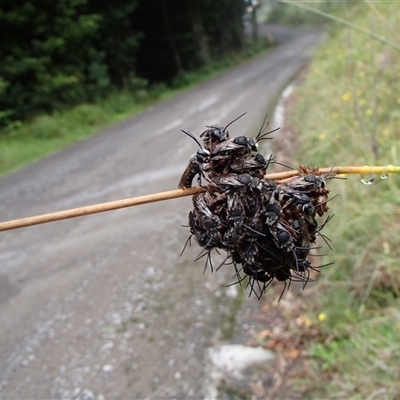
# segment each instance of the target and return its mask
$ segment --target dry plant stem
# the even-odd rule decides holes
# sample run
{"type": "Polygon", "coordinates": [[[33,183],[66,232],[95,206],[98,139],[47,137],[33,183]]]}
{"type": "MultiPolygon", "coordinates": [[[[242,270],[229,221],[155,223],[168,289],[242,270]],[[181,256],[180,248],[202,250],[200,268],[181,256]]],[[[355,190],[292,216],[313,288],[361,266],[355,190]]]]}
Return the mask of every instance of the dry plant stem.
{"type": "Polygon", "coordinates": [[[194,187],[183,190],[181,189],[130,198],[87,206],[46,214],[19,219],[0,223],[0,231],[8,230],[56,221],[66,219],[88,215],[103,212],[155,202],[177,198],[192,195],[203,192],[205,190],[200,187],[194,187]]]}
{"type": "MultiPolygon", "coordinates": [[[[104,203],[51,213],[4,222],[0,223],[0,231],[10,230],[50,222],[77,217],[108,211],[150,203],[172,199],[196,194],[206,191],[201,187],[195,187],[186,189],[179,189],[131,198],[104,203]]],[[[394,166],[390,165],[385,167],[377,166],[366,166],[362,167],[342,166],[327,168],[320,168],[317,172],[321,175],[333,176],[339,174],[381,174],[400,173],[400,166],[394,166]]],[[[267,174],[265,178],[278,181],[283,181],[292,177],[299,175],[299,171],[295,170],[271,174],[267,174]]]]}
{"type": "MultiPolygon", "coordinates": [[[[318,170],[320,175],[334,176],[335,175],[358,174],[362,175],[369,174],[378,174],[382,175],[394,173],[400,173],[400,166],[387,165],[389,166],[341,166],[325,168],[319,168],[318,170]]],[[[271,174],[266,175],[265,177],[272,180],[283,181],[298,175],[300,173],[296,170],[291,170],[289,171],[271,174]]]]}

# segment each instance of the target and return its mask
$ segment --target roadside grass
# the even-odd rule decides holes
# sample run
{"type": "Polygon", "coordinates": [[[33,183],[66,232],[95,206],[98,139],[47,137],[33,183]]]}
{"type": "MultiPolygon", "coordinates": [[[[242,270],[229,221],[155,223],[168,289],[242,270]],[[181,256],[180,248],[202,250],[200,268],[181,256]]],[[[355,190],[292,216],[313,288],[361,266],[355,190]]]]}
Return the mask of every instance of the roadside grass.
{"type": "MultiPolygon", "coordinates": [[[[334,265],[322,269],[318,282],[314,283],[311,295],[302,297],[312,326],[319,333],[307,338],[306,345],[311,371],[300,373],[296,382],[298,390],[304,393],[305,398],[387,399],[400,397],[400,180],[398,176],[364,177],[347,176],[345,180],[330,180],[331,195],[340,194],[329,205],[335,215],[322,232],[332,239],[333,251],[323,258],[323,263],[334,261],[334,265]]],[[[312,166],[353,165],[399,165],[400,159],[400,52],[391,47],[349,28],[339,27],[330,40],[317,52],[303,82],[294,93],[296,101],[291,113],[289,124],[298,130],[298,150],[295,162],[312,166]]],[[[400,37],[392,28],[400,25],[400,16],[397,3],[374,3],[373,7],[366,2],[350,9],[346,19],[399,43],[400,37]]]]}
{"type": "Polygon", "coordinates": [[[317,0],[300,2],[295,0],[278,0],[272,3],[273,5],[268,15],[267,19],[269,22],[281,25],[298,26],[308,26],[327,25],[327,18],[321,15],[317,12],[311,12],[306,8],[309,6],[316,10],[330,14],[334,14],[341,13],[346,7],[350,7],[363,0],[349,0],[337,1],[317,0]]]}
{"type": "Polygon", "coordinates": [[[23,122],[19,121],[15,122],[5,130],[0,131],[0,176],[20,168],[48,155],[54,153],[71,144],[93,135],[100,130],[117,123],[142,111],[154,103],[168,99],[183,91],[220,74],[242,63],[264,54],[271,48],[267,41],[261,40],[256,44],[249,43],[244,52],[216,60],[197,71],[183,73],[174,80],[170,85],[162,84],[156,84],[149,86],[138,80],[138,88],[134,92],[124,91],[111,93],[108,97],[89,104],[81,104],[66,110],[36,116],[29,121],[23,122]]]}

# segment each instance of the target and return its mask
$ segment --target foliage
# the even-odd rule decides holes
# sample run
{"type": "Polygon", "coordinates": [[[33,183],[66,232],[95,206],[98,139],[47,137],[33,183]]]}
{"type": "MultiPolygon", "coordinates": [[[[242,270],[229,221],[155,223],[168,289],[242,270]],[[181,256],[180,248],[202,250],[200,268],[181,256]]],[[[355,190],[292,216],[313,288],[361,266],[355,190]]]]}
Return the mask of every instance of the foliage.
{"type": "MultiPolygon", "coordinates": [[[[364,185],[356,178],[350,176],[345,180],[334,180],[330,182],[331,191],[340,197],[332,201],[331,208],[336,211],[333,221],[326,226],[323,232],[333,240],[334,252],[329,255],[329,261],[335,261],[335,265],[324,270],[308,305],[311,319],[318,315],[324,315],[318,326],[319,332],[307,345],[315,380],[304,377],[301,384],[307,398],[374,398],[379,395],[394,399],[400,395],[399,370],[400,315],[398,309],[400,302],[400,255],[397,244],[399,239],[399,177],[393,176],[375,177],[371,185],[364,185]]],[[[399,121],[397,108],[400,103],[398,81],[400,53],[391,47],[347,28],[336,31],[335,36],[319,50],[310,67],[305,81],[295,93],[297,100],[291,119],[291,125],[298,128],[300,149],[296,158],[312,165],[346,165],[399,164],[399,121]]],[[[392,40],[400,37],[393,28],[400,23],[396,5],[391,2],[353,8],[346,19],[392,40]]],[[[360,177],[367,182],[373,177],[360,177]]]]}
{"type": "MultiPolygon", "coordinates": [[[[309,26],[326,24],[327,20],[322,16],[309,11],[289,4],[289,1],[271,0],[271,11],[268,16],[268,21],[278,24],[296,26],[309,26]]],[[[328,13],[333,13],[342,11],[348,7],[350,7],[362,0],[346,0],[338,2],[339,1],[323,0],[315,0],[313,1],[309,1],[301,2],[301,4],[309,5],[318,10],[324,11],[328,13]]],[[[291,1],[294,3],[300,3],[293,0],[291,1]]]]}
{"type": "Polygon", "coordinates": [[[148,0],[140,3],[134,21],[135,26],[145,34],[138,55],[138,74],[152,81],[160,81],[169,82],[174,78],[182,73],[196,69],[206,64],[213,59],[243,50],[245,46],[242,18],[245,11],[244,4],[239,0],[221,0],[217,2],[210,0],[205,0],[189,2],[185,0],[162,1],[154,0],[148,0]]]}
{"type": "Polygon", "coordinates": [[[96,2],[92,4],[87,0],[70,0],[59,2],[33,0],[12,2],[2,5],[0,15],[0,27],[3,40],[0,45],[0,56],[3,61],[0,66],[0,73],[3,89],[0,93],[0,108],[2,112],[0,124],[4,125],[13,120],[25,118],[40,111],[48,111],[90,100],[103,95],[115,84],[121,80],[120,71],[128,66],[128,61],[118,59],[119,71],[109,60],[110,56],[114,61],[117,54],[130,54],[130,64],[139,38],[138,33],[127,30],[116,29],[116,25],[123,26],[137,1],[128,2],[131,9],[125,5],[125,15],[117,15],[96,2]],[[116,38],[120,31],[124,37],[116,38]]]}
{"type": "Polygon", "coordinates": [[[61,1],[18,0],[11,2],[3,2],[0,8],[0,32],[2,37],[0,51],[0,127],[12,126],[15,121],[25,120],[42,112],[49,112],[71,106],[104,98],[113,90],[125,90],[135,93],[147,89],[147,83],[160,82],[168,83],[180,74],[203,66],[215,57],[241,51],[245,45],[242,22],[244,7],[240,0],[223,0],[216,2],[209,0],[190,2],[183,0],[142,1],[136,0],[119,0],[111,2],[100,2],[92,0],[69,0],[61,1]]]}

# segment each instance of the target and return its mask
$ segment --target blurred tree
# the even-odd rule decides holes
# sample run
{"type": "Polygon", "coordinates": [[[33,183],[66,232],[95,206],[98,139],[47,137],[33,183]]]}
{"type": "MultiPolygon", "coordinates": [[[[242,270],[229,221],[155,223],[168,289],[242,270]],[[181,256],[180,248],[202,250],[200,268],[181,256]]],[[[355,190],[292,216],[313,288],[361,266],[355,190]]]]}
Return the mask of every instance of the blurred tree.
{"type": "Polygon", "coordinates": [[[206,64],[212,59],[242,50],[245,44],[242,20],[244,9],[244,0],[116,0],[112,2],[101,2],[94,0],[0,0],[0,116],[0,126],[7,125],[10,121],[26,118],[39,112],[47,112],[67,106],[93,100],[106,95],[113,89],[136,90],[143,87],[144,82],[168,82],[185,71],[193,70],[206,64]]]}
{"type": "Polygon", "coordinates": [[[20,118],[28,115],[35,110],[51,110],[62,104],[72,104],[86,98],[84,86],[85,73],[93,58],[101,59],[101,54],[95,51],[88,51],[91,47],[91,42],[98,29],[100,16],[92,13],[88,13],[84,11],[85,0],[66,0],[62,1],[40,0],[25,1],[21,0],[17,0],[3,3],[0,10],[0,34],[2,38],[0,46],[0,76],[7,88],[0,93],[0,109],[6,113],[7,118],[20,118]]]}
{"type": "Polygon", "coordinates": [[[245,48],[245,39],[243,25],[243,15],[245,8],[243,0],[198,0],[194,1],[180,0],[147,0],[140,2],[134,21],[136,27],[145,35],[140,47],[138,57],[138,70],[140,75],[145,77],[152,81],[169,81],[184,71],[193,70],[206,64],[213,58],[224,56],[233,52],[238,52],[245,48]]]}
{"type": "Polygon", "coordinates": [[[101,19],[93,45],[97,52],[101,53],[103,57],[101,62],[99,61],[92,66],[93,70],[92,78],[96,77],[96,72],[106,67],[109,81],[115,86],[120,89],[135,89],[136,75],[136,55],[142,35],[136,28],[132,21],[139,2],[139,0],[115,0],[111,2],[100,2],[96,0],[88,0],[88,9],[91,13],[101,16],[101,19]]]}

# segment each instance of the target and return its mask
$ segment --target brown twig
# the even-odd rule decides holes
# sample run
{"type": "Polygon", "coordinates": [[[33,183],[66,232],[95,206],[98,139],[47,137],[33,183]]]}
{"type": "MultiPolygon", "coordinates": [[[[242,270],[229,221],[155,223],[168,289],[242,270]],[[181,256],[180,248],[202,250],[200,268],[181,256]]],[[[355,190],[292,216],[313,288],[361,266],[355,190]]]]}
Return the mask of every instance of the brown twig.
{"type": "Polygon", "coordinates": [[[0,231],[8,230],[45,223],[50,222],[93,214],[129,207],[166,200],[192,195],[205,191],[200,187],[193,187],[184,190],[180,189],[163,192],[147,195],[108,202],[87,206],[56,212],[9,221],[0,223],[0,231]]]}
{"type": "MultiPolygon", "coordinates": [[[[0,223],[0,231],[10,230],[50,222],[77,217],[108,211],[150,203],[172,199],[196,194],[206,191],[201,187],[195,187],[186,189],[179,189],[136,197],[119,200],[57,212],[8,221],[0,223]]],[[[321,168],[312,172],[319,175],[356,174],[379,174],[400,173],[400,167],[390,165],[385,167],[377,166],[367,166],[361,167],[341,166],[329,168],[321,168]]],[[[264,178],[279,181],[283,181],[292,177],[299,175],[299,171],[294,170],[284,172],[268,174],[264,178]]]]}

